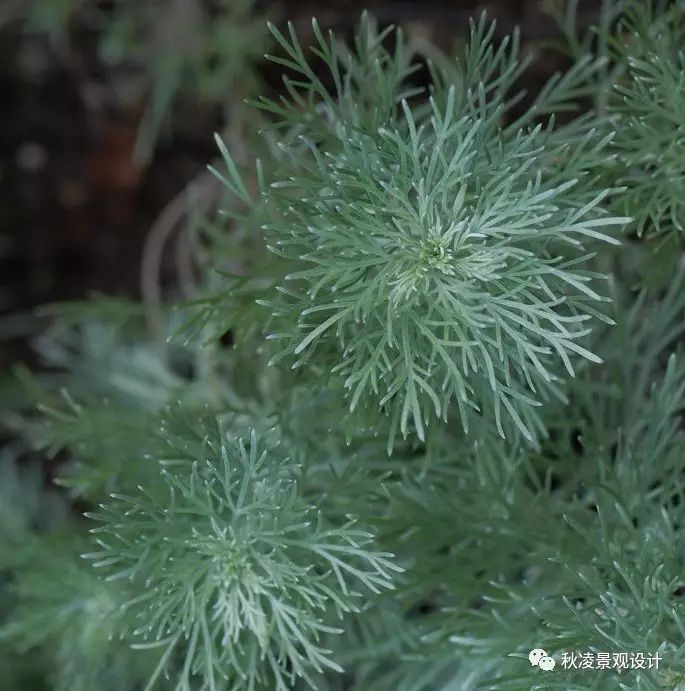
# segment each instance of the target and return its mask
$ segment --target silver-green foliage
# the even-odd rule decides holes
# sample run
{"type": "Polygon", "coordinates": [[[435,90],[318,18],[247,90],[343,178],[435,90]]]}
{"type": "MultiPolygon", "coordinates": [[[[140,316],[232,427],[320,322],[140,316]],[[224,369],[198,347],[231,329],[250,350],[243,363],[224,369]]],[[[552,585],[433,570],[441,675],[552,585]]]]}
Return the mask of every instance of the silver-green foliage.
{"type": "MultiPolygon", "coordinates": [[[[43,404],[48,423],[3,389],[1,423],[25,437],[17,444],[58,451],[70,462],[64,477],[72,491],[100,506],[89,514],[97,547],[87,547],[70,521],[64,535],[37,519],[46,493],[24,491],[8,476],[0,477],[0,638],[3,648],[41,656],[57,689],[253,691],[469,691],[477,689],[675,689],[685,678],[683,567],[685,400],[683,273],[667,276],[668,289],[633,294],[635,268],[650,254],[642,243],[608,253],[615,227],[627,221],[604,210],[605,205],[642,212],[631,177],[645,162],[633,158],[623,133],[612,139],[607,119],[590,113],[560,124],[539,119],[565,112],[610,76],[587,58],[549,82],[526,110],[515,85],[521,72],[516,35],[495,48],[492,24],[476,23],[462,61],[427,65],[433,83],[428,94],[414,87],[414,73],[424,65],[400,34],[379,33],[366,18],[351,52],[315,27],[315,52],[329,71],[324,78],[309,62],[295,37],[274,32],[288,75],[284,100],[259,102],[273,119],[255,181],[242,174],[224,149],[226,187],[233,193],[230,235],[218,224],[203,251],[220,268],[190,307],[199,311],[193,327],[213,342],[183,347],[156,343],[117,301],[72,306],[60,315],[68,327],[43,339],[40,353],[63,372],[25,379],[29,397],[43,404]],[[574,651],[662,653],[662,669],[623,673],[560,669],[559,655],[574,651]],[[559,660],[553,673],[530,667],[525,654],[542,646],[559,660]],[[609,291],[596,286],[600,271],[617,266],[609,291]],[[226,349],[213,337],[230,328],[239,348],[226,349]],[[436,419],[458,413],[470,434],[436,419]],[[235,260],[248,274],[227,279],[224,270],[235,260]],[[619,171],[628,190],[607,189],[619,171]],[[607,322],[589,332],[592,316],[607,322]]],[[[644,220],[647,233],[657,229],[659,213],[644,220]]]]}
{"type": "Polygon", "coordinates": [[[682,572],[684,500],[682,415],[685,408],[685,368],[683,364],[683,273],[675,276],[667,294],[656,302],[643,292],[635,301],[622,294],[616,314],[617,325],[595,342],[607,364],[587,366],[569,391],[572,416],[562,407],[549,413],[550,436],[540,453],[492,437],[471,448],[448,435],[435,441],[425,457],[406,464],[365,502],[377,511],[379,542],[392,545],[407,568],[396,584],[395,607],[404,612],[404,626],[394,625],[377,636],[378,645],[356,655],[358,663],[350,686],[323,686],[327,690],[439,691],[572,689],[578,691],[618,688],[635,691],[679,688],[685,678],[685,607],[682,572]],[[574,652],[661,654],[660,667],[625,672],[562,668],[562,654],[574,652]],[[526,653],[537,646],[556,656],[557,666],[552,674],[530,667],[526,653]]]}
{"type": "Polygon", "coordinates": [[[616,85],[616,97],[609,102],[617,134],[614,145],[618,154],[619,181],[627,187],[627,193],[620,198],[620,208],[635,219],[634,226],[639,234],[654,235],[672,229],[682,232],[685,226],[685,26],[682,18],[685,7],[682,2],[674,2],[665,10],[666,2],[629,2],[618,28],[618,37],[613,43],[617,60],[624,68],[624,73],[616,85]]]}
{"type": "MultiPolygon", "coordinates": [[[[582,344],[602,297],[592,282],[597,276],[583,267],[597,242],[614,242],[613,231],[630,219],[607,215],[603,204],[612,191],[591,185],[592,167],[603,156],[611,135],[600,139],[591,128],[534,123],[538,115],[569,104],[582,77],[594,68],[587,62],[567,78],[554,80],[525,114],[504,126],[519,66],[516,38],[496,49],[491,43],[493,28],[483,19],[472,27],[470,48],[455,72],[437,73],[431,96],[416,92],[407,83],[418,64],[398,32],[395,53],[389,53],[369,20],[362,23],[355,53],[345,51],[313,23],[317,41],[313,52],[323,60],[333,86],[326,88],[311,66],[291,26],[290,39],[272,30],[287,57],[275,59],[297,76],[286,80],[289,98],[277,103],[264,100],[260,105],[275,115],[277,129],[284,129],[274,155],[261,163],[262,197],[253,205],[262,220],[268,249],[282,259],[272,294],[259,300],[271,310],[270,338],[276,341],[274,362],[284,357],[295,367],[319,364],[344,383],[350,410],[369,404],[388,412],[393,433],[415,431],[421,440],[431,419],[445,418],[455,405],[465,429],[473,412],[489,407],[502,436],[504,416],[529,440],[538,432],[532,408],[559,391],[560,363],[572,377],[577,356],[597,360],[582,344]]],[[[244,203],[253,204],[228,152],[223,149],[228,172],[225,183],[244,203]]]]}
{"type": "Polygon", "coordinates": [[[330,623],[345,612],[356,611],[368,593],[377,593],[392,586],[392,574],[402,570],[391,561],[392,555],[376,551],[369,545],[372,535],[354,526],[353,519],[338,527],[327,525],[323,516],[301,498],[296,480],[300,470],[276,451],[259,450],[255,432],[245,443],[210,425],[205,436],[192,443],[181,436],[171,442],[170,455],[162,460],[164,483],[155,491],[141,490],[129,496],[116,495],[91,517],[103,525],[94,529],[100,549],[88,555],[111,581],[129,580],[136,594],[124,607],[137,613],[138,626],[131,633],[136,647],[160,647],[163,652],[148,689],[163,671],[172,675],[174,689],[289,689],[297,677],[309,680],[314,672],[342,669],[319,640],[323,634],[339,631],[330,623]]]}

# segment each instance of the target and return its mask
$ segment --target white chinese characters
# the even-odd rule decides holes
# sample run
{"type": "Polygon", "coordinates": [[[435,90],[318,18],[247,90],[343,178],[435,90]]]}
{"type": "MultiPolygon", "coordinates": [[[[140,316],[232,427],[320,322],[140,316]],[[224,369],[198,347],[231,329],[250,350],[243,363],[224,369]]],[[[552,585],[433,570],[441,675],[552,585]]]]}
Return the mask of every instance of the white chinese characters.
{"type": "MultiPolygon", "coordinates": [[[[587,651],[589,652],[565,652],[561,653],[560,667],[565,670],[612,670],[620,672],[627,670],[657,670],[663,658],[658,652],[652,655],[641,652],[620,652],[616,653],[587,651]]],[[[547,654],[545,650],[536,648],[530,651],[528,658],[532,666],[536,666],[545,671],[552,671],[556,665],[556,660],[547,654]]]]}
{"type": "Polygon", "coordinates": [[[647,669],[658,669],[662,657],[658,652],[653,655],[646,654],[642,652],[621,652],[617,653],[599,652],[573,652],[569,653],[563,652],[561,660],[561,667],[566,670],[575,669],[615,670],[617,671],[647,669]]]}

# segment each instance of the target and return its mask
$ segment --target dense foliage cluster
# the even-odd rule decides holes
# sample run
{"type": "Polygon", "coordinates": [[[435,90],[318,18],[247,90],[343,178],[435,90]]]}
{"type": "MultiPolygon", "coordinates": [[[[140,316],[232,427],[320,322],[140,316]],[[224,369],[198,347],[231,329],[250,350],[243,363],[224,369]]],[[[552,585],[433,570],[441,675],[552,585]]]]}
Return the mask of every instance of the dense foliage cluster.
{"type": "MultiPolygon", "coordinates": [[[[280,147],[284,160],[262,193],[265,240],[289,271],[263,303],[272,310],[269,337],[284,346],[276,352],[298,367],[316,363],[344,381],[352,412],[362,400],[384,409],[406,438],[410,426],[422,441],[430,418],[446,418],[453,403],[466,430],[470,414],[489,405],[502,436],[501,408],[531,441],[535,424],[528,406],[540,404],[555,388],[558,361],[573,375],[571,354],[596,359],[581,343],[594,308],[584,304],[603,299],[591,286],[593,275],[579,266],[586,240],[616,242],[608,233],[629,219],[607,215],[602,203],[612,190],[591,186],[592,169],[611,137],[598,138],[592,130],[578,142],[562,127],[536,125],[524,117],[504,128],[499,125],[507,110],[506,95],[519,68],[516,44],[493,51],[489,43],[492,27],[483,19],[472,28],[469,50],[457,70],[457,85],[442,74],[428,101],[417,93],[410,107],[407,78],[416,66],[404,52],[400,35],[394,55],[387,52],[373,26],[363,22],[357,54],[339,53],[314,25],[319,47],[337,89],[332,94],[314,74],[295,36],[275,35],[290,58],[278,60],[302,76],[289,102],[261,104],[278,117],[274,126],[297,128],[280,147]],[[299,104],[305,100],[318,116],[299,122],[299,104]]],[[[541,112],[564,100],[554,90],[534,104],[541,112]]],[[[244,184],[234,176],[226,182],[244,199],[244,184]]]]}
{"type": "Polygon", "coordinates": [[[652,235],[673,228],[682,232],[685,226],[685,152],[683,148],[683,125],[685,118],[685,29],[682,19],[682,7],[677,2],[665,12],[656,14],[651,3],[635,3],[629,7],[620,29],[625,33],[628,41],[615,44],[619,59],[625,66],[627,77],[616,86],[615,104],[612,109],[616,119],[618,161],[620,166],[620,180],[629,188],[629,194],[624,195],[622,206],[633,218],[638,233],[652,235]]]}
{"type": "Polygon", "coordinates": [[[49,308],[50,327],[34,341],[44,372],[16,368],[0,389],[3,430],[13,434],[0,459],[0,670],[0,689],[227,691],[466,691],[478,689],[685,689],[684,525],[685,287],[682,246],[685,121],[684,4],[650,4],[636,2],[606,3],[594,40],[582,41],[565,25],[574,62],[534,94],[523,94],[518,34],[497,44],[494,26],[484,17],[472,23],[469,39],[457,56],[441,55],[364,15],[351,48],[312,23],[313,49],[304,49],[292,25],[285,33],[273,26],[274,61],[284,68],[284,95],[252,102],[258,132],[246,156],[219,141],[221,157],[212,169],[227,190],[222,214],[203,223],[193,240],[202,279],[190,300],[164,311],[165,332],[160,339],[140,306],[105,298],[49,308]],[[570,652],[659,654],[661,666],[631,670],[565,669],[561,657],[570,652]],[[558,663],[551,672],[530,665],[528,651],[542,647],[558,663]],[[48,457],[56,480],[45,484],[36,467],[48,457]]]}

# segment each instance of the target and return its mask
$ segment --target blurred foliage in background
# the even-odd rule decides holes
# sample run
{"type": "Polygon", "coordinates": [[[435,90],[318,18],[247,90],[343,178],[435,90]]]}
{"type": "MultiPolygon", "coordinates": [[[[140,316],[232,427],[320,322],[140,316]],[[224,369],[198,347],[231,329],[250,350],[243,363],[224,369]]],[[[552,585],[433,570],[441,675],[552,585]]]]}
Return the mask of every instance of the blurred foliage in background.
{"type": "Polygon", "coordinates": [[[263,57],[267,43],[266,19],[254,11],[254,0],[225,0],[208,4],[186,0],[153,0],[146,2],[131,0],[109,3],[92,0],[31,0],[18,6],[16,12],[21,14],[25,32],[47,36],[57,52],[68,53],[74,27],[91,32],[97,43],[97,53],[105,70],[131,72],[125,87],[132,92],[123,97],[145,103],[135,148],[135,156],[141,162],[148,161],[167,120],[171,115],[179,97],[220,105],[235,102],[253,93],[256,86],[255,64],[263,57]]]}

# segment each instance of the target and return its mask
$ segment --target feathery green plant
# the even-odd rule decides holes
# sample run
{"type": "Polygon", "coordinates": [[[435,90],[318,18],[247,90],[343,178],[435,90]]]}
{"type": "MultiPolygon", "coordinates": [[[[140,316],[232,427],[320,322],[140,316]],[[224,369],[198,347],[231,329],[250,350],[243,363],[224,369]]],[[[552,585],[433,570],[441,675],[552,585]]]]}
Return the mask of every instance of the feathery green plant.
{"type": "Polygon", "coordinates": [[[619,37],[614,43],[617,61],[625,66],[625,77],[616,84],[616,97],[609,110],[616,119],[615,126],[617,134],[614,145],[618,154],[619,183],[627,186],[629,192],[620,198],[620,209],[634,219],[634,227],[640,235],[651,236],[671,229],[681,233],[685,225],[685,34],[682,16],[685,6],[678,2],[667,5],[660,2],[630,2],[625,10],[625,14],[618,27],[619,37]]]}
{"type": "Polygon", "coordinates": [[[2,388],[0,430],[18,435],[4,450],[14,465],[0,488],[0,650],[40,656],[51,688],[181,691],[472,691],[479,689],[617,689],[636,691],[682,688],[685,683],[685,605],[683,599],[685,277],[681,245],[673,241],[669,274],[659,281],[643,281],[648,264],[661,273],[648,238],[677,235],[681,206],[676,190],[681,131],[676,120],[683,68],[678,41],[685,19],[671,7],[608,2],[594,43],[567,29],[574,64],[532,94],[523,94],[519,34],[499,42],[485,18],[473,23],[467,48],[454,61],[364,17],[351,49],[313,23],[314,46],[308,56],[291,25],[287,35],[271,27],[279,53],[271,59],[285,69],[284,96],[257,100],[266,121],[254,168],[219,142],[224,164],[213,168],[229,192],[224,216],[203,222],[196,249],[203,280],[179,313],[167,317],[164,343],[149,335],[139,310],[125,302],[102,299],[52,310],[53,326],[35,342],[47,371],[32,375],[23,370],[2,388]],[[39,520],[52,492],[35,479],[24,489],[14,468],[47,452],[59,458],[55,472],[70,497],[85,503],[87,538],[73,519],[39,520]],[[621,671],[562,668],[562,654],[574,652],[661,655],[661,667],[621,671]],[[558,661],[552,672],[529,665],[527,653],[542,647],[558,661]],[[640,230],[621,246],[617,240],[622,227],[640,230]],[[597,91],[613,81],[617,91],[604,99],[597,91]]]}
{"type": "Polygon", "coordinates": [[[199,677],[200,688],[214,691],[227,683],[230,689],[272,688],[281,691],[291,687],[297,677],[308,679],[312,670],[342,670],[317,641],[323,632],[335,632],[323,615],[357,610],[360,593],[352,589],[359,585],[374,593],[392,586],[391,574],[401,570],[388,559],[392,556],[366,547],[373,535],[355,528],[352,520],[339,527],[327,526],[321,514],[301,500],[296,484],[297,468],[286,461],[275,461],[259,448],[254,430],[246,447],[242,439],[230,443],[221,428],[209,432],[193,450],[184,438],[170,442],[170,456],[162,460],[167,495],[142,491],[136,496],[118,495],[92,517],[104,526],[94,529],[101,549],[87,556],[107,570],[109,582],[128,578],[143,591],[125,605],[139,614],[135,635],[165,650],[150,685],[175,656],[181,660],[174,689],[191,689],[193,677],[199,677]]]}
{"type": "MultiPolygon", "coordinates": [[[[516,44],[496,50],[490,44],[493,28],[483,19],[472,27],[471,47],[458,71],[458,79],[425,97],[406,83],[417,67],[398,32],[392,55],[382,46],[388,32],[378,33],[368,18],[364,19],[354,56],[341,50],[332,35],[326,40],[315,21],[316,53],[324,62],[336,88],[328,90],[309,64],[291,27],[290,41],[273,28],[274,35],[288,57],[273,59],[298,74],[298,80],[285,79],[290,99],[279,103],[262,100],[261,107],[276,115],[275,128],[289,127],[271,172],[264,161],[260,169],[261,197],[253,203],[227,150],[223,149],[228,174],[224,184],[262,218],[267,248],[283,260],[274,290],[258,301],[272,311],[268,337],[278,344],[273,362],[286,358],[295,367],[317,365],[344,382],[351,412],[363,403],[383,408],[391,419],[390,451],[397,429],[406,437],[411,428],[424,440],[426,425],[456,408],[466,430],[471,416],[489,405],[503,437],[502,410],[529,441],[541,429],[530,408],[560,394],[558,366],[561,362],[572,377],[575,357],[597,358],[581,344],[603,298],[591,285],[597,275],[578,266],[591,250],[583,243],[616,242],[611,232],[629,219],[607,215],[602,203],[614,190],[593,188],[588,182],[611,137],[600,139],[590,129],[579,141],[551,123],[535,125],[534,116],[549,109],[543,97],[532,113],[508,125],[500,124],[507,110],[510,83],[519,71],[516,44]]],[[[544,93],[550,101],[563,102],[572,84],[557,80],[544,93]]]]}
{"type": "Polygon", "coordinates": [[[590,92],[598,110],[604,117],[604,130],[615,133],[611,146],[613,156],[606,171],[606,178],[626,187],[626,193],[614,197],[615,211],[633,218],[627,228],[642,237],[667,236],[670,231],[681,232],[683,225],[683,197],[685,132],[682,127],[685,105],[683,71],[685,66],[683,14],[685,7],[681,0],[603,0],[600,26],[582,41],[576,25],[577,0],[570,0],[565,11],[554,13],[563,31],[567,49],[577,61],[594,52],[604,65],[590,92]]]}

